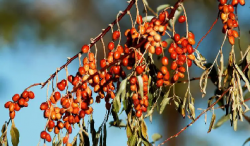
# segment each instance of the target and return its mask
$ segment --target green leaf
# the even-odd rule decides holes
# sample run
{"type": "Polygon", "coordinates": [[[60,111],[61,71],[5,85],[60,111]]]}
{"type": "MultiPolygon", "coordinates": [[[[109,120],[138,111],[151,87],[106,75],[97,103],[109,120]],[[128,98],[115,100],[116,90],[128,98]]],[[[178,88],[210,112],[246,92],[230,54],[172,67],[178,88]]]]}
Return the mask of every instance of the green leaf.
{"type": "Polygon", "coordinates": [[[154,133],[152,136],[153,142],[155,142],[162,138],[162,137],[163,136],[158,133],[154,133]]]}
{"type": "Polygon", "coordinates": [[[156,10],[157,10],[157,13],[164,9],[168,7],[170,7],[170,5],[168,4],[165,4],[158,6],[156,10]]]}
{"type": "Polygon", "coordinates": [[[166,94],[164,96],[162,101],[160,105],[160,114],[162,114],[167,104],[169,104],[169,102],[171,98],[169,98],[169,94],[171,87],[166,94]]]}
{"type": "Polygon", "coordinates": [[[144,17],[142,18],[143,22],[147,22],[151,21],[152,18],[154,18],[154,16],[146,16],[148,17],[144,17]]]}
{"type": "Polygon", "coordinates": [[[126,89],[127,79],[124,79],[120,84],[120,86],[115,98],[114,98],[113,102],[114,110],[117,114],[118,113],[121,107],[120,95],[122,94],[124,95],[121,95],[125,97],[126,89]]]}
{"type": "Polygon", "coordinates": [[[143,119],[141,122],[141,128],[142,136],[146,139],[148,139],[147,131],[147,127],[145,122],[143,119]]]}
{"type": "Polygon", "coordinates": [[[250,141],[250,136],[248,139],[247,138],[243,144],[243,146],[248,142],[250,141]]]}
{"type": "Polygon", "coordinates": [[[193,104],[189,103],[188,107],[192,118],[193,118],[194,121],[195,118],[195,108],[193,104]]]}
{"type": "Polygon", "coordinates": [[[119,120],[119,122],[115,121],[111,121],[109,122],[110,126],[117,127],[126,127],[126,124],[121,121],[123,120],[119,120]]]}
{"type": "Polygon", "coordinates": [[[130,127],[128,123],[126,129],[127,138],[130,138],[132,135],[133,134],[132,131],[131,127],[130,127]]]}
{"type": "Polygon", "coordinates": [[[7,128],[5,123],[4,123],[1,130],[2,134],[6,131],[6,127],[7,128]]]}
{"type": "Polygon", "coordinates": [[[19,137],[20,137],[18,129],[16,128],[14,123],[13,122],[10,130],[11,139],[12,143],[13,146],[18,146],[19,141],[19,137]]]}
{"type": "Polygon", "coordinates": [[[143,90],[143,80],[141,76],[137,76],[137,80],[139,84],[139,92],[141,96],[142,99],[144,97],[143,90]]]}
{"type": "Polygon", "coordinates": [[[214,115],[213,113],[212,118],[210,124],[209,129],[207,133],[210,133],[214,124],[216,117],[215,113],[214,115]]]}
{"type": "Polygon", "coordinates": [[[230,119],[230,115],[228,114],[229,115],[225,115],[220,118],[216,123],[213,128],[214,129],[218,128],[219,127],[223,124],[230,119]]]}
{"type": "Polygon", "coordinates": [[[151,146],[153,145],[149,142],[143,139],[142,140],[142,141],[144,145],[145,146],[151,146]]]}
{"type": "Polygon", "coordinates": [[[135,146],[137,142],[138,134],[137,135],[137,131],[136,129],[133,135],[129,140],[129,146],[135,146]]]}
{"type": "Polygon", "coordinates": [[[244,81],[247,87],[248,91],[250,91],[250,87],[248,79],[246,77],[242,71],[237,64],[234,64],[234,66],[244,81]]]}

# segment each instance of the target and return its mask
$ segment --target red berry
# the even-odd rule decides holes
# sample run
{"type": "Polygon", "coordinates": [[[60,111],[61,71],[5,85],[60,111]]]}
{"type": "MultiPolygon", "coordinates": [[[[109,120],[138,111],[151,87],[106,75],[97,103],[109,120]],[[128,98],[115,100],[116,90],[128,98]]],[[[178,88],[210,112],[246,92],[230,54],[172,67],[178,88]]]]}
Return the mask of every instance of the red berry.
{"type": "Polygon", "coordinates": [[[15,94],[12,98],[13,101],[16,102],[18,101],[20,97],[19,94],[15,94]]]}
{"type": "Polygon", "coordinates": [[[137,74],[142,74],[144,70],[142,67],[143,66],[137,66],[136,69],[137,74]]]}
{"type": "Polygon", "coordinates": [[[27,98],[28,96],[28,91],[24,91],[22,94],[23,99],[24,98],[27,98]]]}
{"type": "Polygon", "coordinates": [[[161,61],[164,66],[168,65],[168,58],[164,56],[164,58],[163,56],[161,61]]]}
{"type": "Polygon", "coordinates": [[[171,54],[171,58],[175,60],[177,57],[177,53],[176,52],[172,52],[171,54]]]}
{"type": "Polygon", "coordinates": [[[122,64],[123,66],[127,66],[129,61],[128,62],[128,58],[124,58],[122,61],[122,64]]]}
{"type": "Polygon", "coordinates": [[[179,17],[178,22],[181,23],[185,22],[186,21],[186,17],[183,15],[179,17]]]}
{"type": "Polygon", "coordinates": [[[100,62],[101,69],[102,68],[106,67],[106,59],[102,59],[100,62]]]}
{"type": "Polygon", "coordinates": [[[227,0],[220,0],[220,4],[224,5],[225,4],[227,3],[227,0]]]}
{"type": "Polygon", "coordinates": [[[81,49],[83,53],[88,53],[90,48],[89,47],[88,45],[83,45],[81,49]]]}
{"type": "Polygon", "coordinates": [[[178,73],[177,75],[176,73],[173,77],[173,81],[175,82],[178,81],[179,77],[178,73]]]}
{"type": "Polygon", "coordinates": [[[108,47],[108,48],[111,52],[114,48],[114,42],[109,42],[108,47]]]}
{"type": "Polygon", "coordinates": [[[172,62],[171,67],[172,70],[176,70],[177,66],[177,64],[174,60],[174,62],[172,62]]]}
{"type": "Polygon", "coordinates": [[[134,76],[130,77],[130,84],[132,85],[136,84],[137,80],[138,79],[134,76]]]}
{"type": "Polygon", "coordinates": [[[176,33],[174,36],[174,41],[177,42],[180,40],[180,35],[176,33]]]}
{"type": "Polygon", "coordinates": [[[112,38],[114,41],[118,39],[119,39],[120,35],[120,32],[118,31],[114,31],[112,37],[112,38]]]}
{"type": "Polygon", "coordinates": [[[155,50],[155,54],[158,55],[162,54],[162,50],[163,52],[162,47],[156,47],[155,50]]]}
{"type": "Polygon", "coordinates": [[[138,118],[141,117],[142,113],[141,109],[140,111],[139,109],[136,113],[136,115],[138,118]]]}
{"type": "Polygon", "coordinates": [[[42,131],[40,135],[41,138],[44,139],[46,138],[47,132],[46,131],[42,131]]]}
{"type": "Polygon", "coordinates": [[[115,51],[113,57],[114,55],[114,59],[119,59],[120,57],[120,53],[117,51],[115,51]]]}
{"type": "Polygon", "coordinates": [[[29,99],[34,99],[35,98],[35,94],[31,91],[29,91],[28,95],[29,99]]]}
{"type": "Polygon", "coordinates": [[[9,115],[10,119],[14,119],[15,115],[15,111],[11,111],[13,112],[9,112],[9,115]]]}
{"type": "Polygon", "coordinates": [[[9,108],[9,107],[12,102],[11,101],[7,101],[9,102],[6,102],[4,106],[5,108],[9,108]]]}
{"type": "Polygon", "coordinates": [[[137,16],[136,20],[137,24],[142,24],[143,20],[142,22],[142,16],[141,15],[137,15],[137,16]]]}
{"type": "Polygon", "coordinates": [[[47,133],[45,138],[47,142],[51,142],[51,138],[50,134],[47,133]]]}
{"type": "Polygon", "coordinates": [[[61,91],[63,91],[65,89],[65,85],[64,87],[63,83],[59,82],[58,84],[57,82],[57,88],[61,91]]]}

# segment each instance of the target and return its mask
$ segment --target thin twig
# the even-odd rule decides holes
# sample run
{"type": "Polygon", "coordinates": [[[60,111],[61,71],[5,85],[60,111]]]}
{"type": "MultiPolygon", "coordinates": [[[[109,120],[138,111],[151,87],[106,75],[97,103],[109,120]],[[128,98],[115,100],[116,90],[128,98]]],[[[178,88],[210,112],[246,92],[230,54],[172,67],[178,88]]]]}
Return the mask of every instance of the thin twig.
{"type": "Polygon", "coordinates": [[[198,116],[189,124],[179,131],[179,132],[172,136],[167,139],[158,145],[159,146],[164,144],[171,139],[178,136],[180,134],[184,131],[190,126],[194,123],[204,114],[217,104],[221,99],[231,88],[230,86],[226,91],[224,91],[218,99],[209,107],[205,110],[198,116]]]}

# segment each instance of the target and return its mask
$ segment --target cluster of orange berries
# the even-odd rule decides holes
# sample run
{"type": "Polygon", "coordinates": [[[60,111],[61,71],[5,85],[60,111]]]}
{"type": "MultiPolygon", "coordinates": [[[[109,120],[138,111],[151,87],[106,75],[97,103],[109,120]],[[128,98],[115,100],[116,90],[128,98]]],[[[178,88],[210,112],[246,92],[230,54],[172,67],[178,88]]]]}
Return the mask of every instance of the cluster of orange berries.
{"type": "Polygon", "coordinates": [[[35,94],[31,91],[24,91],[21,95],[21,97],[19,94],[15,94],[12,98],[12,101],[7,101],[4,106],[4,107],[9,109],[9,115],[10,119],[14,119],[15,117],[15,112],[20,110],[23,107],[28,107],[28,103],[29,99],[33,99],[35,98],[35,94]]]}
{"type": "Polygon", "coordinates": [[[136,77],[134,76],[130,77],[130,87],[131,91],[135,91],[134,92],[132,96],[133,104],[134,104],[134,108],[136,111],[136,115],[138,118],[142,116],[142,112],[146,112],[147,110],[148,104],[149,106],[148,97],[148,76],[145,74],[142,75],[143,85],[143,97],[141,97],[141,94],[138,94],[138,90],[137,90],[139,85],[136,77]]]}
{"type": "Polygon", "coordinates": [[[238,26],[238,22],[234,13],[234,6],[235,8],[238,4],[245,5],[245,0],[232,0],[231,4],[227,4],[227,0],[220,0],[219,8],[220,12],[220,17],[224,25],[223,26],[222,32],[225,33],[227,32],[229,43],[232,45],[234,45],[235,41],[235,37],[236,38],[239,36],[237,31],[232,29],[239,27],[238,26]]]}

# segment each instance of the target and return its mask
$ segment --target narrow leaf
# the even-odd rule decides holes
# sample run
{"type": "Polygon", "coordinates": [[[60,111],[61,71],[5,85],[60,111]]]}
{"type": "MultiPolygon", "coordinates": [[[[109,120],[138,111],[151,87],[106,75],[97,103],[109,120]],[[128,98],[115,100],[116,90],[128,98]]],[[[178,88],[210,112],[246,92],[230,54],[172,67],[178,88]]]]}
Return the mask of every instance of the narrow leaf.
{"type": "Polygon", "coordinates": [[[129,125],[128,123],[126,129],[127,138],[130,138],[131,137],[133,133],[132,134],[132,130],[129,125]]]}
{"type": "Polygon", "coordinates": [[[250,87],[248,79],[246,77],[242,71],[237,64],[234,63],[234,66],[244,81],[246,86],[247,86],[247,88],[250,92],[250,87]]]}
{"type": "Polygon", "coordinates": [[[170,5],[168,4],[164,4],[157,7],[157,13],[164,9],[168,7],[170,7],[170,5]]]}
{"type": "Polygon", "coordinates": [[[209,73],[210,68],[206,69],[202,74],[200,80],[200,86],[202,94],[202,98],[203,97],[206,95],[206,91],[207,81],[209,73]]]}
{"type": "Polygon", "coordinates": [[[189,103],[188,107],[192,118],[193,118],[194,121],[195,118],[195,109],[193,104],[189,103]]]}
{"type": "Polygon", "coordinates": [[[137,76],[137,78],[139,85],[139,92],[142,98],[144,97],[143,90],[143,80],[141,76],[137,76]]]}
{"type": "Polygon", "coordinates": [[[210,133],[213,127],[216,117],[215,113],[214,115],[213,113],[211,120],[208,132],[206,133],[210,133]]]}
{"type": "Polygon", "coordinates": [[[148,17],[144,17],[142,18],[143,22],[147,22],[151,21],[152,18],[154,18],[154,16],[146,16],[148,17]]]}
{"type": "Polygon", "coordinates": [[[15,127],[14,122],[11,127],[10,132],[12,144],[14,146],[18,146],[19,140],[19,135],[20,137],[18,129],[15,127]]]}
{"type": "Polygon", "coordinates": [[[162,138],[162,135],[158,134],[159,133],[154,133],[152,136],[152,140],[155,142],[162,138]]]}
{"type": "Polygon", "coordinates": [[[218,128],[219,127],[223,124],[230,119],[230,115],[228,114],[229,115],[225,115],[220,118],[215,124],[213,128],[214,129],[218,128]]]}
{"type": "Polygon", "coordinates": [[[146,139],[148,139],[147,131],[147,127],[145,122],[143,119],[141,123],[141,128],[142,136],[146,139]]]}
{"type": "Polygon", "coordinates": [[[169,96],[170,88],[166,94],[165,92],[165,94],[162,101],[160,105],[160,114],[162,114],[167,104],[169,104],[169,102],[171,98],[169,98],[169,96]]]}

